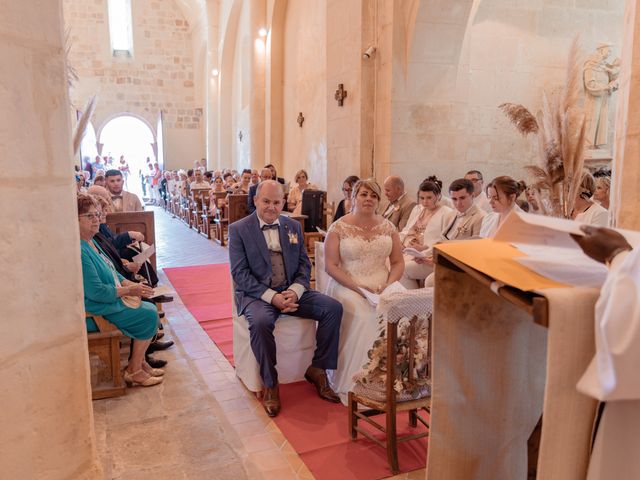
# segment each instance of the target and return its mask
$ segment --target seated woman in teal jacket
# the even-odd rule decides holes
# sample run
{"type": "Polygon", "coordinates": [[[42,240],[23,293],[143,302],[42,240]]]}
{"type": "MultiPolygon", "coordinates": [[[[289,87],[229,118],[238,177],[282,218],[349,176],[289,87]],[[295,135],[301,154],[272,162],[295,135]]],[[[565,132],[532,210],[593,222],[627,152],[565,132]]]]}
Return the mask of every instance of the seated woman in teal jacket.
{"type": "MultiPolygon", "coordinates": [[[[150,386],[162,383],[163,370],[151,368],[146,362],[144,354],[158,328],[158,315],[154,306],[146,302],[134,302],[140,305],[133,308],[124,304],[122,298],[126,296],[132,300],[140,300],[140,297],[151,295],[153,290],[148,286],[128,281],[117,272],[105,254],[100,249],[93,239],[100,227],[100,218],[94,198],[87,194],[79,194],[77,200],[79,227],[80,232],[85,311],[92,314],[103,316],[121,330],[123,334],[133,338],[132,354],[124,374],[125,381],[130,385],[150,386]]],[[[97,327],[91,318],[87,318],[87,327],[89,331],[97,331],[97,327]]]]}

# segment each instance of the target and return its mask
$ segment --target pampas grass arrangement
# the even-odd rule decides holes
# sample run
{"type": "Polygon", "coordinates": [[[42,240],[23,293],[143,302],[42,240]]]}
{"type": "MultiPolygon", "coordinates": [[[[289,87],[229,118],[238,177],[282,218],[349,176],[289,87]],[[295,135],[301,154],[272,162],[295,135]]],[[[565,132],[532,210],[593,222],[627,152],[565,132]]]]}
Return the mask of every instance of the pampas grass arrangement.
{"type": "Polygon", "coordinates": [[[581,81],[582,77],[579,38],[575,37],[569,51],[565,83],[561,93],[551,100],[544,94],[541,110],[535,117],[525,106],[509,103],[498,106],[523,135],[537,134],[539,157],[537,165],[528,165],[524,167],[533,178],[532,185],[543,193],[540,206],[544,214],[558,217],[571,218],[576,196],[579,190],[584,164],[586,120],[583,108],[579,104],[582,93],[581,81]]]}
{"type": "Polygon", "coordinates": [[[82,114],[77,124],[73,139],[73,148],[74,156],[77,156],[79,152],[81,142],[83,138],[88,124],[90,119],[94,112],[96,105],[96,96],[94,95],[89,101],[82,114]]]}

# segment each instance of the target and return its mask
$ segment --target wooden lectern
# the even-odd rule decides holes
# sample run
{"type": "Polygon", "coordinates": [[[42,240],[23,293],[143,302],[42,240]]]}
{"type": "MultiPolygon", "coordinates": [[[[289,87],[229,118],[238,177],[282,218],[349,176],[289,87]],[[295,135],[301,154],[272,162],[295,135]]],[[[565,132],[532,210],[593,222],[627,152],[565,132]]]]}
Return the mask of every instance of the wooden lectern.
{"type": "Polygon", "coordinates": [[[471,257],[455,253],[467,249],[495,251],[490,239],[439,245],[435,249],[435,282],[432,351],[432,397],[431,426],[426,477],[441,480],[505,480],[528,479],[561,480],[584,479],[588,465],[591,433],[597,402],[575,391],[575,386],[594,354],[593,310],[598,290],[579,288],[545,288],[535,291],[523,291],[478,269],[488,271],[500,261],[507,278],[515,270],[514,276],[533,275],[512,259],[487,259],[485,255],[473,253],[479,260],[473,266],[461,259],[471,257]]]}

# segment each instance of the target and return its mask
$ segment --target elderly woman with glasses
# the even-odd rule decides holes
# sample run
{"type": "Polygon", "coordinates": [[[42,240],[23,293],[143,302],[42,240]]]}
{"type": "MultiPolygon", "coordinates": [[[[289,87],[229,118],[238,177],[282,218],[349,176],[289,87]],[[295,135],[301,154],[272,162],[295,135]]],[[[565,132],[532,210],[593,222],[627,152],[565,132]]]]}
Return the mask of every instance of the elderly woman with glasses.
{"type": "MultiPolygon", "coordinates": [[[[97,315],[103,316],[121,330],[123,334],[134,339],[131,358],[124,373],[124,378],[128,385],[152,386],[162,383],[163,370],[151,368],[145,360],[145,353],[158,327],[158,316],[154,305],[141,301],[141,297],[149,297],[153,290],[148,286],[127,280],[117,272],[107,256],[94,240],[100,226],[100,215],[95,201],[91,195],[79,194],[77,200],[79,228],[80,232],[85,311],[97,315]]],[[[87,327],[90,332],[98,331],[93,319],[87,318],[87,327]]]]}

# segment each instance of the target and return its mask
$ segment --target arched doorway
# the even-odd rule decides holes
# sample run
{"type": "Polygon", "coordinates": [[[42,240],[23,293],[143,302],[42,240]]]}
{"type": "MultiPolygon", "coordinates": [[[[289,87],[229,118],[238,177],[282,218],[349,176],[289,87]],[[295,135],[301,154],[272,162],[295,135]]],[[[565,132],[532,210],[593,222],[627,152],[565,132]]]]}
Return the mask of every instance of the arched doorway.
{"type": "Polygon", "coordinates": [[[141,197],[148,195],[143,195],[141,176],[150,173],[146,161],[147,157],[153,162],[157,161],[154,151],[155,139],[153,131],[145,122],[138,118],[128,114],[123,114],[109,120],[102,128],[99,135],[99,142],[102,146],[101,152],[103,156],[108,155],[113,157],[115,166],[119,165],[119,157],[124,155],[130,169],[130,174],[125,180],[125,189],[141,197]]]}

